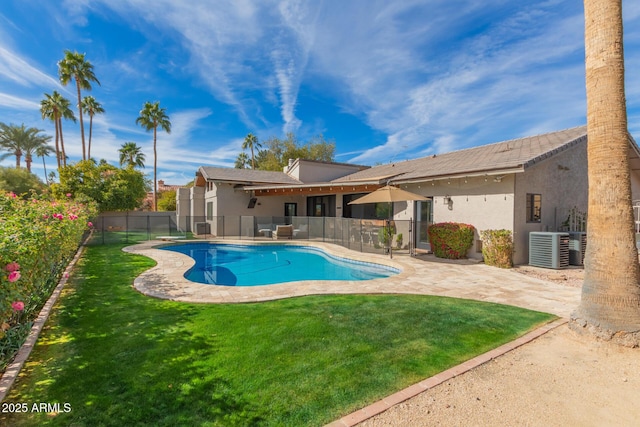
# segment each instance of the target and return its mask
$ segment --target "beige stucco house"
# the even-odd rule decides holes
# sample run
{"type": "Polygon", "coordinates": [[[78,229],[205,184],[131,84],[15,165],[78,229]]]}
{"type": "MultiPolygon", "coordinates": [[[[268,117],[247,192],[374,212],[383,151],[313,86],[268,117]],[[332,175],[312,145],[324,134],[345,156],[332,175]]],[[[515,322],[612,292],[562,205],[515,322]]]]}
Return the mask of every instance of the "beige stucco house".
{"type": "MultiPolygon", "coordinates": [[[[556,231],[577,226],[568,224],[569,212],[587,213],[587,137],[586,126],[512,140],[411,160],[370,167],[337,163],[312,162],[299,159],[291,162],[282,172],[273,172],[203,167],[199,168],[194,188],[180,190],[178,194],[178,222],[185,227],[195,230],[195,223],[205,222],[211,225],[211,233],[215,234],[221,217],[238,217],[238,228],[242,229],[242,222],[253,228],[265,217],[278,217],[280,223],[291,223],[295,217],[373,218],[375,211],[372,207],[349,205],[349,202],[388,183],[427,197],[429,201],[394,203],[393,217],[398,224],[405,224],[403,232],[409,233],[409,220],[413,221],[413,240],[418,248],[428,249],[426,226],[433,222],[461,222],[471,224],[478,230],[507,229],[513,232],[515,247],[514,263],[519,264],[528,263],[528,238],[531,231],[556,231]]],[[[629,155],[632,172],[632,190],[634,199],[640,199],[640,149],[630,136],[629,155]]],[[[476,235],[476,243],[469,253],[470,257],[481,257],[481,245],[476,235]]]]}

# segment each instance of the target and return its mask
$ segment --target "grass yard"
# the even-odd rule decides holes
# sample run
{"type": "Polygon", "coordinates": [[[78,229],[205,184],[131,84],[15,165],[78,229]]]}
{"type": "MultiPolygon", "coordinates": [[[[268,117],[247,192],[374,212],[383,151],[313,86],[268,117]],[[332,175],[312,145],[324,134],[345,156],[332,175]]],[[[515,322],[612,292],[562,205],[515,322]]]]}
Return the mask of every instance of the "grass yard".
{"type": "Polygon", "coordinates": [[[121,252],[121,245],[89,246],[71,278],[23,372],[3,404],[26,403],[30,412],[34,403],[60,403],[61,413],[32,412],[0,415],[0,425],[23,426],[61,425],[66,426],[320,426],[414,383],[511,340],[555,316],[496,304],[426,296],[313,296],[263,303],[235,305],[186,304],[154,299],[137,293],[130,285],[137,275],[154,264],[150,259],[121,252]]]}

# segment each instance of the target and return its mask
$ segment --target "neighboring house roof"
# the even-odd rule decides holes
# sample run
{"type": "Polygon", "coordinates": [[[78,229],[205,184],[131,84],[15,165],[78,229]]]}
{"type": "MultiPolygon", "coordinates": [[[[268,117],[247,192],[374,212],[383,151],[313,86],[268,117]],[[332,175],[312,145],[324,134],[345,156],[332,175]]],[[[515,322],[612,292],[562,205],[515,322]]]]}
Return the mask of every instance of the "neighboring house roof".
{"type": "Polygon", "coordinates": [[[300,184],[300,181],[282,172],[266,171],[246,169],[207,167],[204,166],[199,169],[205,179],[219,181],[223,181],[239,183],[290,184],[300,184]]]}
{"type": "Polygon", "coordinates": [[[388,181],[397,183],[430,178],[480,174],[495,174],[522,171],[537,162],[586,140],[587,132],[586,125],[573,128],[529,137],[510,140],[492,144],[395,163],[378,166],[334,180],[335,183],[343,182],[388,181]]]}

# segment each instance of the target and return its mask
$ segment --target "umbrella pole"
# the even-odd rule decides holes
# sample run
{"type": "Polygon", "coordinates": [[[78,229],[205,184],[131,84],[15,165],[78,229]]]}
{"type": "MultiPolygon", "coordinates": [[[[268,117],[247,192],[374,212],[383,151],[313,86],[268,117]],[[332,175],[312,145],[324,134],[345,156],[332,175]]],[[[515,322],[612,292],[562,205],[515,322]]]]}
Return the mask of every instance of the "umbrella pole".
{"type": "Polygon", "coordinates": [[[392,238],[391,227],[391,223],[393,216],[393,202],[390,202],[389,211],[389,219],[387,222],[387,227],[388,235],[387,233],[388,238],[387,241],[389,254],[391,259],[393,258],[392,249],[392,238]]]}

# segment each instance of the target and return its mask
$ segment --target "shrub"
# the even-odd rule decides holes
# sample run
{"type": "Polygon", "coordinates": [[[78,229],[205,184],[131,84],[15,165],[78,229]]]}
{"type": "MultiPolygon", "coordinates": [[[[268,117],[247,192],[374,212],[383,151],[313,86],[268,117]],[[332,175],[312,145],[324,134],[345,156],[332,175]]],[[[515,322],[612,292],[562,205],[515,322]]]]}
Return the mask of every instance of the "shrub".
{"type": "Polygon", "coordinates": [[[475,229],[472,225],[459,223],[453,223],[441,223],[431,224],[428,228],[429,239],[432,250],[436,257],[452,259],[458,259],[465,258],[468,250],[471,248],[474,239],[475,229]]]}
{"type": "Polygon", "coordinates": [[[512,234],[510,230],[501,229],[499,230],[485,230],[480,232],[482,243],[482,251],[485,264],[502,268],[511,268],[513,265],[513,255],[514,251],[512,234]]]}
{"type": "Polygon", "coordinates": [[[24,329],[37,316],[38,312],[57,284],[66,266],[76,251],[83,235],[88,230],[88,220],[97,213],[93,205],[79,204],[69,200],[61,202],[35,199],[23,200],[12,193],[0,194],[0,354],[1,367],[7,362],[2,359],[6,348],[15,348],[20,346],[15,342],[17,336],[23,336],[14,329],[24,329]]]}

